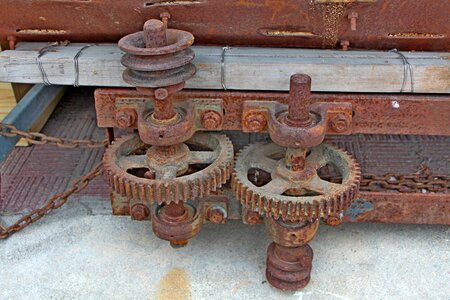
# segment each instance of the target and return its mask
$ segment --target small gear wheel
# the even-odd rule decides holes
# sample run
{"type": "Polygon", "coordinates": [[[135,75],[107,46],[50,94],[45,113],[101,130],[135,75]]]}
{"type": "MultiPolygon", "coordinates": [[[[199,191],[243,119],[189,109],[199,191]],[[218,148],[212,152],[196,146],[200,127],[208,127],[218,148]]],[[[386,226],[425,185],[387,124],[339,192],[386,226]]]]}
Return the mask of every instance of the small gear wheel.
{"type": "Polygon", "coordinates": [[[171,146],[152,146],[144,144],[137,134],[128,135],[117,139],[112,145],[107,148],[103,159],[107,180],[114,191],[124,196],[152,203],[156,202],[160,204],[174,202],[185,201],[198,197],[203,197],[221,187],[229,178],[232,172],[233,156],[233,147],[231,141],[224,135],[205,133],[198,133],[184,143],[171,146]]]}
{"type": "Polygon", "coordinates": [[[285,158],[286,149],[274,143],[261,144],[257,143],[244,148],[237,156],[235,170],[233,174],[232,185],[237,197],[246,208],[276,219],[281,217],[284,221],[299,222],[321,217],[326,219],[331,216],[336,216],[346,209],[354,199],[358,190],[361,174],[359,166],[350,154],[326,143],[309,149],[305,161],[305,168],[301,171],[291,171],[286,167],[285,158]],[[334,182],[329,181],[334,174],[334,182]]]}

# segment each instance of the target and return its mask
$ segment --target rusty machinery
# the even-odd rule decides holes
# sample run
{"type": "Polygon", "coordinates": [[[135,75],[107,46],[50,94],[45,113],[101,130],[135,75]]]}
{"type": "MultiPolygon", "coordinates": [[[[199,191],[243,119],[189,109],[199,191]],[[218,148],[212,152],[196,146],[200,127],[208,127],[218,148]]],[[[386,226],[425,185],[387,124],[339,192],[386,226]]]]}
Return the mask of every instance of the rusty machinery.
{"type": "Polygon", "coordinates": [[[242,206],[245,222],[255,225],[263,216],[270,237],[274,242],[268,246],[266,277],[272,285],[283,290],[294,290],[304,287],[310,280],[313,252],[308,242],[314,237],[321,219],[332,225],[339,225],[344,211],[357,195],[361,175],[358,164],[349,154],[333,146],[322,143],[327,132],[347,133],[351,125],[352,108],[350,103],[310,103],[311,78],[303,73],[291,76],[288,104],[272,101],[244,101],[242,119],[244,132],[268,131],[272,142],[247,146],[238,154],[233,172],[234,147],[226,135],[210,132],[222,130],[224,107],[221,100],[186,99],[174,103],[176,93],[184,87],[185,81],[195,74],[193,51],[188,48],[194,41],[192,34],[184,31],[166,28],[168,23],[153,19],[144,23],[143,31],[127,35],[119,41],[119,48],[125,52],[121,62],[126,68],[123,74],[124,80],[135,87],[142,99],[123,99],[117,105],[114,119],[118,127],[138,129],[134,133],[117,138],[106,150],[103,161],[107,178],[113,191],[112,204],[114,214],[129,214],[135,220],[151,220],[153,231],[159,238],[170,241],[173,247],[183,246],[197,234],[205,221],[217,224],[225,223],[231,204],[219,197],[205,197],[211,194],[219,195],[218,189],[232,177],[231,184],[242,206]],[[332,173],[340,177],[338,181],[327,181],[326,175],[332,173]]]}

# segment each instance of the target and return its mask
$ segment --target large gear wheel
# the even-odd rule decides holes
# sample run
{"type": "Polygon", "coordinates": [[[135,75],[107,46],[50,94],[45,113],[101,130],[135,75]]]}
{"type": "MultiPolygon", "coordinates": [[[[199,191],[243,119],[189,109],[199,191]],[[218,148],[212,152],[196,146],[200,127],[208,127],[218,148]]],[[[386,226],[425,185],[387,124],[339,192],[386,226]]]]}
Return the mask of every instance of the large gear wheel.
{"type": "Polygon", "coordinates": [[[348,207],[355,197],[358,190],[361,174],[359,166],[349,154],[331,145],[324,144],[311,148],[305,160],[305,168],[301,171],[291,171],[286,167],[285,158],[286,149],[274,143],[261,144],[257,143],[244,148],[238,155],[232,181],[232,185],[237,197],[246,208],[276,219],[281,217],[284,221],[299,222],[321,217],[326,219],[331,216],[337,216],[348,207]],[[319,170],[326,169],[336,172],[342,182],[336,183],[321,179],[319,170]]]}
{"type": "Polygon", "coordinates": [[[233,147],[231,141],[224,135],[205,133],[198,133],[184,143],[172,146],[152,146],[144,144],[137,134],[128,135],[117,139],[112,145],[107,148],[103,159],[107,180],[114,191],[124,196],[143,201],[153,203],[185,202],[190,199],[205,196],[219,188],[228,180],[232,172],[233,156],[233,147]]]}

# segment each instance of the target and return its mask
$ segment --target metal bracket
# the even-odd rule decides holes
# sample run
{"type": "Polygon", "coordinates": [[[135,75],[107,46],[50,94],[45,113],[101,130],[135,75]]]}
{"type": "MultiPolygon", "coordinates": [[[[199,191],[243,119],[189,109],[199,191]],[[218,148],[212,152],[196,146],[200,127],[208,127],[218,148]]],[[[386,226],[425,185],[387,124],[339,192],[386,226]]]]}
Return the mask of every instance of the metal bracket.
{"type": "MultiPolygon", "coordinates": [[[[242,122],[242,128],[243,132],[263,132],[268,130],[268,124],[270,121],[270,114],[277,114],[288,109],[288,105],[272,101],[244,101],[243,105],[242,122]]],[[[350,135],[352,132],[352,104],[343,102],[337,103],[319,102],[311,105],[311,111],[320,114],[325,113],[326,119],[326,134],[345,135],[350,135]]]]}

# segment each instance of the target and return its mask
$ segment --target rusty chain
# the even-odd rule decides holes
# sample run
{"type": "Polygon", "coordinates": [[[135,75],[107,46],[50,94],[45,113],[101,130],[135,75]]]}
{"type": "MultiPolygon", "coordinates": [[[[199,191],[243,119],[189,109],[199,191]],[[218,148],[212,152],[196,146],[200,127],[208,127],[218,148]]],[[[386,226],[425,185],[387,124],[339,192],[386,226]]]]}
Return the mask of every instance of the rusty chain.
{"type": "Polygon", "coordinates": [[[450,177],[443,175],[413,174],[403,175],[405,174],[389,173],[382,176],[379,176],[371,174],[364,174],[360,186],[360,191],[395,191],[403,193],[448,193],[450,189],[450,177]]]}
{"type": "Polygon", "coordinates": [[[9,124],[1,123],[0,121],[0,136],[11,137],[20,137],[26,139],[30,144],[35,145],[39,145],[48,144],[55,145],[61,148],[71,149],[74,148],[97,148],[104,147],[108,145],[107,139],[97,141],[93,140],[71,139],[55,137],[48,136],[44,134],[37,132],[30,132],[18,130],[15,126],[9,124]]]}
{"type": "MultiPolygon", "coordinates": [[[[22,217],[12,225],[8,227],[0,226],[0,239],[5,239],[40,219],[49,213],[49,212],[62,206],[67,202],[69,196],[80,192],[89,184],[91,180],[103,173],[103,166],[101,161],[100,163],[96,165],[92,171],[76,180],[71,187],[61,194],[56,194],[49,199],[44,207],[36,209],[22,217]]],[[[107,139],[99,141],[93,140],[86,140],[72,139],[53,137],[37,132],[31,132],[18,130],[15,126],[3,123],[0,122],[0,136],[11,137],[15,137],[17,136],[26,139],[31,145],[42,145],[44,144],[55,145],[61,148],[67,149],[80,148],[95,148],[104,147],[108,145],[107,139]]]]}
{"type": "Polygon", "coordinates": [[[53,210],[59,208],[64,205],[67,201],[69,196],[78,193],[88,186],[89,183],[96,177],[103,173],[103,166],[100,161],[88,174],[77,179],[68,190],[61,194],[57,194],[53,196],[49,199],[44,207],[34,210],[22,217],[12,225],[8,227],[4,227],[0,225],[0,239],[5,239],[35,222],[39,220],[53,210]]]}
{"type": "MultiPolygon", "coordinates": [[[[384,175],[379,175],[369,174],[365,173],[361,181],[359,189],[360,191],[379,192],[385,192],[387,191],[405,193],[450,193],[450,176],[443,175],[415,174],[388,173],[384,175]]],[[[339,183],[343,179],[339,176],[321,176],[321,178],[331,182],[339,183]]]]}

